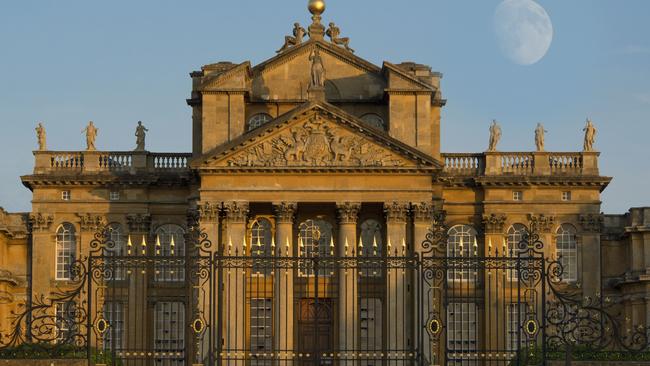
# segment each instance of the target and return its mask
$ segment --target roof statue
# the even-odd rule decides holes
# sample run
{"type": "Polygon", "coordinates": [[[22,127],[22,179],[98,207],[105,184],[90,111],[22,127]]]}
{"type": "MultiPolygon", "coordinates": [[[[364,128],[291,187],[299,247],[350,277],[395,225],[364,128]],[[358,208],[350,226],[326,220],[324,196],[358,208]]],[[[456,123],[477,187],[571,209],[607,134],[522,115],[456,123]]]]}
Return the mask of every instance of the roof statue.
{"type": "Polygon", "coordinates": [[[584,129],[582,130],[585,132],[584,141],[583,151],[586,152],[590,152],[594,151],[593,146],[595,142],[595,138],[597,133],[597,130],[590,119],[587,119],[586,125],[584,129]]]}
{"type": "Polygon", "coordinates": [[[94,151],[96,150],[95,141],[99,130],[95,127],[92,121],[90,121],[88,125],[82,132],[83,134],[85,131],[86,135],[87,151],[94,151]]]}
{"type": "Polygon", "coordinates": [[[289,48],[295,46],[300,45],[303,41],[303,39],[306,35],[306,31],[298,22],[294,23],[293,36],[285,36],[285,42],[281,49],[275,52],[279,53],[283,52],[289,48]]]}
{"type": "Polygon", "coordinates": [[[541,123],[538,123],[536,128],[535,131],[535,140],[536,148],[538,152],[543,152],[545,148],[545,135],[546,131],[541,123]]]}
{"type": "Polygon", "coordinates": [[[347,50],[354,53],[354,50],[348,46],[350,41],[349,37],[340,37],[340,29],[332,22],[329,23],[329,28],[326,32],[326,36],[330,37],[332,43],[342,46],[347,50]]]}
{"type": "Polygon", "coordinates": [[[44,127],[41,122],[39,122],[35,130],[36,130],[38,143],[39,147],[39,151],[43,151],[47,150],[46,141],[46,131],[44,127]]]}
{"type": "Polygon", "coordinates": [[[490,133],[488,152],[495,152],[497,148],[497,146],[500,141],[502,134],[501,128],[498,124],[496,120],[493,120],[491,125],[489,129],[490,133]]]}
{"type": "Polygon", "coordinates": [[[309,99],[312,100],[325,100],[325,82],[326,72],[320,52],[319,48],[315,48],[310,55],[309,59],[311,62],[311,71],[310,84],[308,89],[309,99]]]}
{"type": "Polygon", "coordinates": [[[322,40],[325,33],[325,27],[321,23],[321,15],[325,10],[326,6],[324,0],[310,0],[308,4],[308,8],[312,15],[312,23],[309,27],[308,31],[309,33],[310,39],[318,40],[322,40]]]}
{"type": "Polygon", "coordinates": [[[145,146],[146,132],[148,132],[148,129],[143,125],[141,121],[138,121],[138,125],[137,125],[135,134],[136,138],[136,147],[135,151],[145,151],[145,146]]]}

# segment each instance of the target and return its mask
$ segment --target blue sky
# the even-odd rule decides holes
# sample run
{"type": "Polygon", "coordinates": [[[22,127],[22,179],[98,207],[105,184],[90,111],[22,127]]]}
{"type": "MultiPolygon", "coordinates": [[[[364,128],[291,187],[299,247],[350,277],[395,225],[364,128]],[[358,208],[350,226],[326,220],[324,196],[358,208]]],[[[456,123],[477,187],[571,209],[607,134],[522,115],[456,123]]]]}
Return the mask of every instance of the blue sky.
{"type": "MultiPolygon", "coordinates": [[[[500,53],[493,29],[493,13],[500,0],[418,0],[398,1],[368,0],[328,0],[324,21],[336,21],[358,55],[374,63],[412,61],[428,64],[444,74],[443,92],[449,103],[443,113],[442,146],[446,152],[479,152],[486,148],[489,123],[494,117],[501,122],[504,133],[501,151],[532,150],[535,123],[543,122],[547,130],[547,149],[553,151],[578,151],[582,145],[582,128],[587,115],[593,119],[600,132],[595,146],[601,153],[601,173],[616,178],[602,196],[606,213],[622,213],[632,206],[650,205],[650,21],[650,0],[539,0],[552,19],[555,37],[547,56],[532,66],[517,66],[500,53]]],[[[191,112],[184,102],[190,91],[189,72],[205,64],[223,60],[258,63],[274,55],[294,22],[310,23],[305,0],[258,1],[153,1],[21,1],[4,1],[0,6],[0,136],[0,204],[10,211],[29,211],[30,192],[21,186],[18,176],[29,173],[34,162],[31,152],[36,146],[34,125],[42,119],[48,131],[48,145],[51,150],[79,150],[85,141],[81,131],[89,119],[99,127],[98,149],[127,151],[134,147],[133,131],[139,119],[149,127],[148,148],[155,151],[191,151],[191,112]]]]}

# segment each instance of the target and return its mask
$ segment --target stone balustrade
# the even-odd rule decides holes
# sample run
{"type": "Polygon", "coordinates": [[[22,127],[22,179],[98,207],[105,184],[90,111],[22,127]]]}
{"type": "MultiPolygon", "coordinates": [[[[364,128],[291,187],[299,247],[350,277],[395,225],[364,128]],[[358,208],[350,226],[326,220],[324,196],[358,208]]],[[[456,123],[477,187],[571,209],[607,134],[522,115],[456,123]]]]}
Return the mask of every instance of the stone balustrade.
{"type": "Polygon", "coordinates": [[[180,172],[189,171],[189,164],[192,154],[188,153],[161,153],[139,152],[120,152],[86,151],[69,152],[53,151],[34,151],[35,161],[34,174],[78,173],[119,172],[131,173],[142,172],[180,172]]]}
{"type": "Polygon", "coordinates": [[[598,162],[599,152],[486,152],[484,153],[442,153],[444,164],[444,174],[451,176],[543,176],[559,175],[582,176],[599,176],[598,162]]]}

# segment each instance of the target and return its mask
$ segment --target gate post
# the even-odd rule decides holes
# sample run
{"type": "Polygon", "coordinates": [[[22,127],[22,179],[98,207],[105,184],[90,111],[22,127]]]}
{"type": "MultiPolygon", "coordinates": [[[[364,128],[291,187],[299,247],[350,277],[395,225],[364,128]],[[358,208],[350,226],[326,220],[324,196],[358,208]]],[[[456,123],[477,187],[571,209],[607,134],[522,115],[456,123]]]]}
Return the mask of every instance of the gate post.
{"type": "Polygon", "coordinates": [[[273,294],[274,302],[273,306],[274,310],[274,318],[278,325],[274,334],[274,350],[278,355],[278,366],[293,366],[293,355],[295,350],[294,341],[294,268],[295,262],[291,261],[293,254],[293,223],[297,205],[294,203],[284,203],[274,204],[276,216],[276,227],[275,240],[277,251],[277,256],[286,259],[286,262],[281,262],[273,268],[275,272],[273,294]]]}
{"type": "Polygon", "coordinates": [[[339,220],[338,256],[344,261],[339,262],[338,278],[338,307],[339,351],[342,351],[343,360],[339,360],[339,366],[353,366],[359,350],[358,344],[359,332],[359,306],[357,281],[358,273],[356,262],[349,262],[344,259],[356,257],[356,245],[357,241],[356,234],[358,214],[361,207],[361,203],[344,203],[337,205],[339,220]],[[350,265],[346,263],[355,263],[350,265]]]}

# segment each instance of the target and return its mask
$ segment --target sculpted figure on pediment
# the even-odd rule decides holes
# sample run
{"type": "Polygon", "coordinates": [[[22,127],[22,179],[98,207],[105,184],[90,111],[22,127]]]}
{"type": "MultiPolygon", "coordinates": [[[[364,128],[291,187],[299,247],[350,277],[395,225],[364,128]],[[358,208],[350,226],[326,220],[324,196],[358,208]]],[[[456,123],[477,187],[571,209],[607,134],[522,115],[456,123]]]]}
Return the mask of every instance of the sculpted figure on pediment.
{"type": "Polygon", "coordinates": [[[307,166],[326,167],[330,166],[363,167],[403,166],[405,164],[403,160],[382,148],[361,137],[329,124],[319,116],[315,116],[301,126],[293,128],[278,136],[261,142],[230,158],[227,165],[237,167],[288,167],[307,166]]]}

